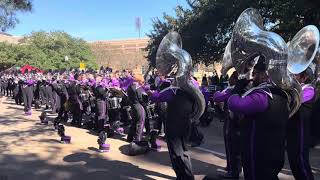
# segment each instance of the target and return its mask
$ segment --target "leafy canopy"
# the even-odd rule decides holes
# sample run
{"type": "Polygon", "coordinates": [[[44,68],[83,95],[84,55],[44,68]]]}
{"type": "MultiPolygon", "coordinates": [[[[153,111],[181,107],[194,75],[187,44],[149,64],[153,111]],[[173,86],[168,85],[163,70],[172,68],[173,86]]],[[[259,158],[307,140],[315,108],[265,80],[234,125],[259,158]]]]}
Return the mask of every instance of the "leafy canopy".
{"type": "Polygon", "coordinates": [[[30,0],[0,0],[0,29],[3,31],[7,30],[7,29],[15,27],[16,24],[20,22],[19,21],[16,14],[18,12],[28,12],[32,11],[32,1],[30,0]]]}
{"type": "Polygon", "coordinates": [[[155,55],[160,42],[167,32],[175,30],[179,32],[182,37],[183,43],[183,48],[189,52],[195,62],[201,62],[207,64],[212,64],[213,62],[221,60],[225,47],[231,36],[234,25],[241,12],[247,8],[252,7],[258,9],[264,20],[267,29],[279,33],[287,42],[302,28],[307,25],[313,24],[320,28],[320,1],[310,0],[276,0],[278,1],[263,0],[187,0],[189,5],[186,9],[180,6],[175,7],[176,13],[175,17],[164,14],[162,19],[156,18],[153,22],[153,30],[147,35],[150,39],[149,43],[146,49],[148,53],[147,57],[151,65],[155,67],[155,55]]]}
{"type": "Polygon", "coordinates": [[[39,31],[41,32],[34,32],[27,36],[22,39],[18,45],[9,44],[5,43],[0,43],[0,63],[8,67],[11,65],[19,65],[21,66],[27,64],[38,67],[42,69],[53,69],[74,68],[78,68],[80,63],[80,62],[84,62],[88,68],[95,68],[97,67],[93,53],[91,51],[89,44],[85,41],[81,39],[73,37],[66,33],[61,31],[49,32],[39,31]],[[65,60],[65,56],[68,56],[68,61],[65,60]]]}

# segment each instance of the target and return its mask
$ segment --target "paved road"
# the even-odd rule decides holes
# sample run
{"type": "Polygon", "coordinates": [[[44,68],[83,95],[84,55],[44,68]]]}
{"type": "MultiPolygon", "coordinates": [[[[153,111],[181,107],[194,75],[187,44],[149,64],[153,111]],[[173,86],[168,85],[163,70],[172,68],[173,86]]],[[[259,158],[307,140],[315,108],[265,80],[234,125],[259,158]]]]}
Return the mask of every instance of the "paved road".
{"type": "MultiPolygon", "coordinates": [[[[33,111],[33,116],[23,116],[23,107],[15,105],[11,99],[2,97],[0,106],[0,180],[4,179],[15,180],[61,180],[86,180],[113,179],[111,180],[124,179],[157,179],[161,180],[170,179],[174,179],[175,175],[171,167],[167,149],[163,141],[163,147],[161,152],[150,152],[144,155],[132,157],[126,155],[128,143],[124,141],[124,137],[118,136],[107,141],[111,144],[111,151],[107,153],[99,153],[96,151],[97,145],[97,137],[93,135],[87,130],[66,126],[66,134],[72,136],[72,144],[61,144],[58,136],[51,123],[48,126],[40,125],[39,120],[40,111],[33,111]]],[[[193,168],[196,175],[196,179],[203,179],[205,175],[215,176],[219,170],[225,166],[223,142],[221,137],[219,137],[221,125],[217,121],[208,128],[202,129],[206,137],[206,142],[199,148],[191,148],[190,153],[192,158],[193,168]]],[[[315,173],[320,177],[320,157],[319,149],[312,152],[312,162],[315,167],[315,173]]],[[[289,170],[284,170],[282,175],[280,175],[281,179],[292,179],[289,170]]]]}

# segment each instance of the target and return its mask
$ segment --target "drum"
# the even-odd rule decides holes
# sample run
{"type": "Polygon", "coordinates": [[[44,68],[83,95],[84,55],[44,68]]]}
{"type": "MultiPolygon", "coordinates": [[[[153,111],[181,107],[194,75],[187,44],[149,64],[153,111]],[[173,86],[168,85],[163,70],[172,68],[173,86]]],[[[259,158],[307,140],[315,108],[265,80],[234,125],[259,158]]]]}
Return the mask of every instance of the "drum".
{"type": "Polygon", "coordinates": [[[156,113],[155,108],[155,104],[148,104],[147,107],[146,114],[147,112],[147,117],[150,119],[157,118],[158,116],[156,113]]]}
{"type": "Polygon", "coordinates": [[[112,109],[120,109],[121,107],[120,102],[121,104],[121,98],[115,97],[111,97],[113,98],[109,98],[108,103],[109,101],[109,108],[112,109]]]}
{"type": "Polygon", "coordinates": [[[80,96],[79,94],[81,102],[85,102],[89,101],[89,94],[85,93],[81,93],[80,96]]]}
{"type": "Polygon", "coordinates": [[[121,98],[127,94],[122,90],[115,88],[109,88],[109,92],[108,90],[109,94],[109,98],[110,96],[114,97],[121,98]]]}
{"type": "Polygon", "coordinates": [[[131,121],[132,120],[131,111],[131,107],[129,106],[123,106],[124,111],[125,109],[126,115],[128,120],[131,121]]]}

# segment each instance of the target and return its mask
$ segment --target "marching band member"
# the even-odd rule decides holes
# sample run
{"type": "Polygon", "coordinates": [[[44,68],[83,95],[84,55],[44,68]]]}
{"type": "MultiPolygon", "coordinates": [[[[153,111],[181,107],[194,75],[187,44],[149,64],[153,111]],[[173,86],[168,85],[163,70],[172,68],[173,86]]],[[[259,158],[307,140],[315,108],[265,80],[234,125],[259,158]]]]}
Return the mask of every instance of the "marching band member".
{"type": "Polygon", "coordinates": [[[53,92],[51,84],[52,82],[52,78],[50,74],[47,74],[46,82],[45,87],[46,100],[47,104],[46,109],[52,108],[51,109],[51,111],[54,105],[53,102],[54,104],[53,99],[53,92]]]}
{"type": "Polygon", "coordinates": [[[242,96],[239,95],[248,84],[248,80],[243,79],[238,81],[235,87],[232,91],[233,95],[228,99],[228,108],[234,113],[240,114],[240,116],[244,116],[240,120],[241,157],[244,173],[245,180],[271,180],[278,179],[278,174],[281,170],[284,164],[285,142],[286,122],[287,124],[289,113],[286,94],[279,88],[269,84],[268,77],[266,72],[267,68],[265,57],[261,56],[255,66],[252,74],[253,78],[252,84],[255,88],[245,93],[248,95],[242,96]]]}
{"type": "Polygon", "coordinates": [[[57,76],[54,76],[51,81],[50,85],[52,89],[52,101],[53,99],[52,106],[52,113],[57,113],[61,107],[60,106],[60,97],[58,93],[59,93],[58,90],[58,82],[59,80],[57,76]]]}
{"type": "MultiPolygon", "coordinates": [[[[221,178],[228,179],[238,179],[241,171],[240,152],[240,145],[239,140],[240,142],[239,122],[239,118],[236,114],[229,112],[228,113],[228,114],[224,121],[223,131],[225,147],[227,165],[226,169],[228,173],[221,178]]],[[[229,80],[229,85],[226,89],[221,92],[218,91],[213,95],[212,100],[217,103],[225,103],[224,105],[225,109],[223,110],[228,111],[227,103],[236,82],[237,82],[238,76],[237,72],[235,70],[231,76],[229,80]]],[[[245,92],[241,92],[241,94],[243,93],[245,92]]]]}
{"type": "Polygon", "coordinates": [[[128,87],[127,92],[129,100],[130,100],[131,106],[133,113],[133,120],[131,124],[127,139],[128,142],[133,142],[137,144],[143,140],[144,139],[142,139],[146,113],[145,110],[142,105],[143,101],[143,96],[142,98],[143,91],[142,86],[144,82],[143,77],[137,75],[133,77],[135,81],[128,87]]]}
{"type": "Polygon", "coordinates": [[[68,118],[68,115],[67,103],[69,99],[69,95],[67,89],[68,85],[67,76],[64,74],[61,79],[58,83],[56,89],[57,92],[60,98],[60,108],[58,113],[58,117],[57,118],[65,122],[67,122],[68,118]]]}
{"type": "MultiPolygon", "coordinates": [[[[155,123],[155,127],[158,131],[158,134],[161,134],[162,129],[162,125],[165,129],[165,120],[167,115],[166,113],[167,103],[165,102],[156,102],[156,111],[158,115],[157,123],[156,121],[155,123]]],[[[164,76],[160,76],[161,80],[157,88],[157,92],[160,92],[165,89],[169,87],[170,87],[171,83],[169,80],[165,79],[165,77],[164,76]]],[[[152,98],[150,97],[151,102],[152,102],[152,98]]]]}
{"type": "Polygon", "coordinates": [[[77,83],[77,79],[78,81],[79,74],[75,74],[72,78],[72,75],[69,80],[69,87],[67,88],[69,96],[70,110],[72,114],[72,120],[71,124],[74,125],[78,125],[76,126],[81,127],[82,121],[82,113],[81,113],[83,109],[82,104],[80,101],[79,96],[81,92],[80,89],[79,85],[77,83]]]}
{"type": "MultiPolygon", "coordinates": [[[[109,122],[113,124],[114,125],[120,124],[121,117],[121,113],[120,108],[116,107],[110,107],[109,112],[109,122]]],[[[112,72],[111,78],[109,80],[108,84],[109,88],[119,90],[121,90],[120,85],[119,76],[119,72],[117,71],[113,73],[112,72]]],[[[114,94],[112,92],[110,98],[115,98],[119,104],[120,106],[120,101],[118,101],[119,98],[114,94]]]]}
{"type": "Polygon", "coordinates": [[[190,157],[186,153],[187,150],[186,145],[186,141],[191,129],[191,121],[188,117],[188,114],[192,113],[193,109],[194,101],[190,98],[188,94],[182,90],[176,87],[171,86],[159,92],[150,93],[150,97],[151,101],[156,102],[167,102],[167,115],[165,125],[165,129],[166,139],[168,147],[169,153],[173,168],[179,180],[190,180],[194,179],[190,157]]]}
{"type": "Polygon", "coordinates": [[[289,120],[287,126],[287,150],[288,158],[292,172],[292,173],[296,180],[312,180],[314,179],[309,161],[309,151],[311,143],[311,137],[310,133],[311,125],[311,118],[312,108],[315,98],[315,88],[311,84],[313,75],[313,71],[309,66],[305,71],[297,75],[296,74],[296,79],[301,83],[302,87],[302,103],[298,111],[289,120]]]}
{"type": "Polygon", "coordinates": [[[36,81],[32,80],[31,76],[29,74],[25,81],[22,89],[23,96],[24,106],[25,115],[32,115],[32,111],[31,106],[32,108],[33,94],[33,86],[35,82],[36,81]]]}
{"type": "Polygon", "coordinates": [[[106,84],[102,82],[102,77],[103,76],[97,75],[95,83],[97,83],[96,84],[93,91],[94,95],[96,98],[96,104],[95,106],[96,112],[95,122],[96,120],[95,126],[96,124],[95,128],[98,132],[99,133],[104,130],[104,125],[106,120],[107,112],[107,106],[106,101],[107,97],[106,84]]]}

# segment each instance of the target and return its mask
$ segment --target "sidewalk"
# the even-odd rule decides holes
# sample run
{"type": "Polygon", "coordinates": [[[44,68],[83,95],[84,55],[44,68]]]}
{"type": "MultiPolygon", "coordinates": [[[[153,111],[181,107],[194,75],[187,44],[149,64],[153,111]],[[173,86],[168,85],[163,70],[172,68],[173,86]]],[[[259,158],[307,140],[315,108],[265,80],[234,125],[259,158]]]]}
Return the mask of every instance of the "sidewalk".
{"type": "MultiPolygon", "coordinates": [[[[175,179],[174,171],[171,169],[171,165],[165,142],[161,142],[163,147],[161,152],[150,152],[144,155],[132,157],[126,155],[127,147],[128,143],[124,141],[125,137],[118,136],[107,141],[111,146],[111,151],[107,153],[98,153],[97,137],[91,134],[88,130],[65,126],[66,130],[66,134],[72,136],[72,144],[61,144],[57,133],[50,122],[48,126],[38,124],[40,123],[39,116],[42,112],[33,110],[33,116],[23,116],[23,107],[15,105],[12,100],[2,97],[0,101],[0,180],[4,179],[8,176],[8,180],[74,180],[104,180],[108,179],[112,180],[123,179],[140,179],[147,180],[155,179],[160,180],[171,179],[175,179]]],[[[194,173],[197,180],[201,180],[206,175],[215,175],[219,169],[223,169],[226,165],[224,158],[224,144],[222,139],[218,132],[222,123],[215,121],[210,127],[201,129],[205,135],[205,143],[197,148],[191,148],[190,153],[192,160],[194,173]]],[[[312,150],[312,156],[311,161],[317,175],[316,179],[320,179],[320,149],[312,150]]],[[[280,176],[282,180],[293,179],[287,166],[280,176]]]]}

